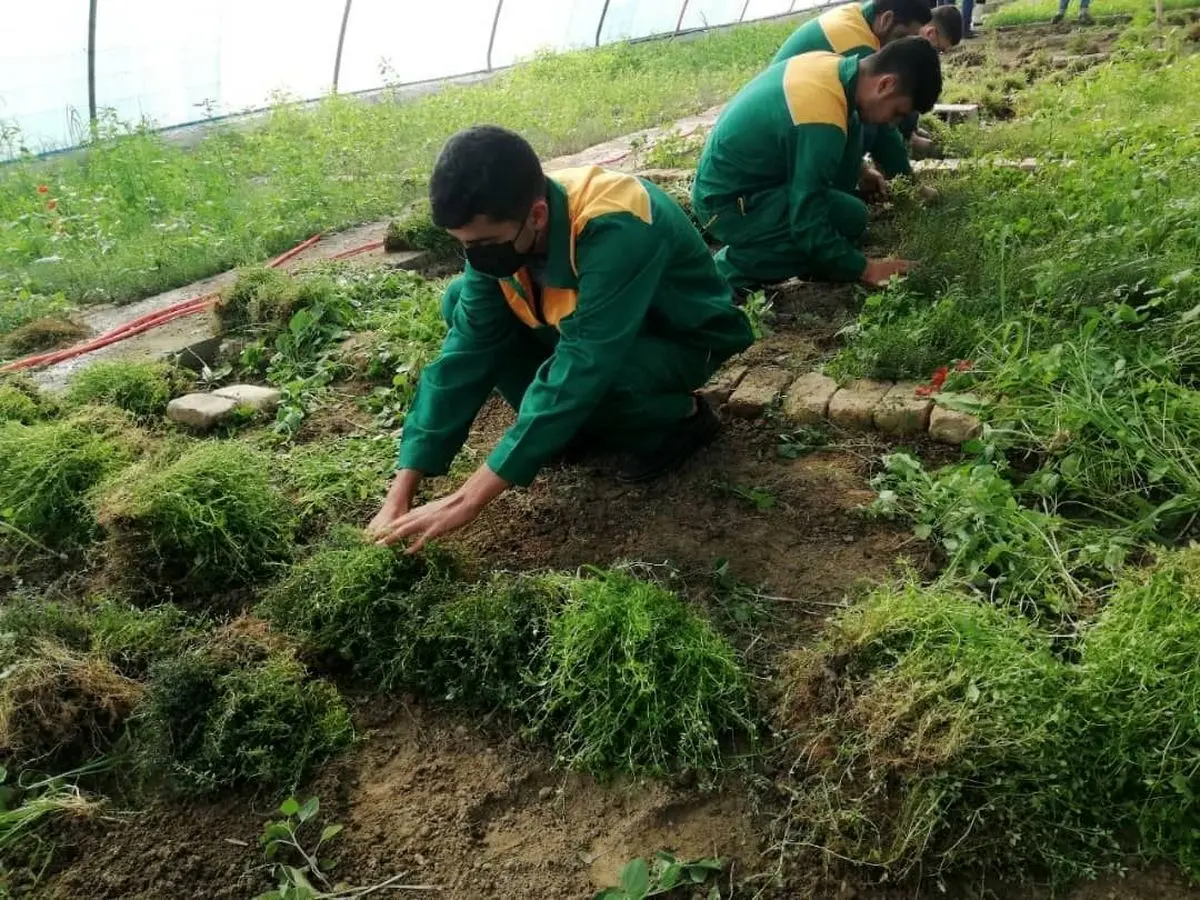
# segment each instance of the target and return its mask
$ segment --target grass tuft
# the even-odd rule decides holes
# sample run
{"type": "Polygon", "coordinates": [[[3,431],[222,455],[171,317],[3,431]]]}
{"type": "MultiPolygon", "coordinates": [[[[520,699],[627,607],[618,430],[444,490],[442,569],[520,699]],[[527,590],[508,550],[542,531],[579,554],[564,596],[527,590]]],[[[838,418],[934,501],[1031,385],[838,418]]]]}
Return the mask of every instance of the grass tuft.
{"type": "Polygon", "coordinates": [[[675,594],[621,572],[611,571],[589,578],[572,578],[563,582],[571,599],[551,624],[543,678],[543,695],[536,728],[553,737],[559,761],[568,767],[597,773],[618,772],[661,774],[676,769],[718,770],[724,762],[723,750],[731,740],[753,736],[755,729],[747,678],[730,646],[705,621],[691,612],[675,594]]]}
{"type": "Polygon", "coordinates": [[[20,357],[46,350],[72,344],[88,336],[90,332],[86,327],[67,318],[54,316],[34,319],[23,324],[0,337],[0,358],[11,357],[20,357]]]}
{"type": "Polygon", "coordinates": [[[413,202],[404,213],[390,222],[385,237],[385,249],[389,252],[414,251],[426,251],[439,261],[461,261],[463,253],[461,244],[445,230],[434,224],[430,204],[427,198],[413,202]]]}
{"type": "Polygon", "coordinates": [[[144,590],[177,594],[184,599],[205,598],[229,589],[247,585],[290,556],[296,518],[292,507],[270,482],[271,462],[267,456],[236,442],[205,442],[196,446],[162,469],[147,463],[127,472],[109,487],[99,503],[98,518],[108,538],[108,553],[113,570],[131,584],[144,590]]]}
{"type": "Polygon", "coordinates": [[[94,410],[88,417],[29,425],[16,423],[0,424],[0,497],[0,546],[13,551],[46,545],[56,549],[71,549],[90,542],[96,532],[96,523],[88,501],[89,492],[107,477],[132,462],[138,450],[136,433],[129,419],[116,411],[94,410]]]}
{"type": "Polygon", "coordinates": [[[95,362],[83,369],[72,379],[67,395],[67,402],[76,406],[98,403],[107,404],[127,411],[143,422],[155,421],[164,414],[169,401],[186,386],[186,376],[164,363],[151,361],[112,360],[95,362]]]}
{"type": "Polygon", "coordinates": [[[215,308],[218,322],[222,333],[233,333],[265,325],[279,327],[287,323],[295,308],[298,295],[298,284],[287,274],[277,269],[265,267],[253,267],[240,271],[234,284],[223,292],[215,308]]]}

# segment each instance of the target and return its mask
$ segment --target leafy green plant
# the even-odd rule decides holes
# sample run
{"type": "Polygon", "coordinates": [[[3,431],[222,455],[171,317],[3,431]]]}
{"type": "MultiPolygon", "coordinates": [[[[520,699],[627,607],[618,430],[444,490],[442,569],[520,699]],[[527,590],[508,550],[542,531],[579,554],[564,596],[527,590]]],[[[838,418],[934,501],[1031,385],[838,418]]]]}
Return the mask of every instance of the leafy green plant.
{"type": "Polygon", "coordinates": [[[175,461],[163,467],[146,464],[128,472],[108,487],[99,503],[98,518],[106,534],[111,565],[132,586],[148,592],[168,591],[187,599],[206,597],[250,582],[290,556],[295,523],[295,511],[271,483],[269,458],[236,442],[205,442],[192,447],[175,461]]]}
{"type": "Polygon", "coordinates": [[[752,738],[756,730],[746,677],[731,647],[702,619],[692,613],[674,593],[619,571],[607,571],[563,582],[571,599],[551,624],[542,684],[544,692],[535,730],[553,737],[559,761],[569,767],[600,773],[610,772],[657,773],[688,768],[716,772],[725,762],[724,749],[731,741],[752,738]]]}
{"type": "Polygon", "coordinates": [[[94,403],[106,404],[125,410],[144,422],[160,418],[174,394],[187,387],[187,379],[182,374],[163,363],[150,361],[120,360],[100,360],[86,367],[73,377],[67,395],[67,402],[74,405],[94,403]]]}
{"type": "Polygon", "coordinates": [[[319,856],[327,845],[342,833],[343,825],[335,823],[325,824],[317,838],[305,842],[300,833],[310,823],[314,825],[321,806],[315,795],[302,803],[290,797],[281,804],[279,811],[283,818],[265,823],[260,843],[277,885],[276,889],[260,895],[254,900],[353,900],[383,890],[422,891],[434,889],[431,885],[401,885],[402,873],[366,888],[353,888],[343,883],[331,884],[328,871],[334,864],[319,856]]]}
{"type": "MultiPolygon", "coordinates": [[[[658,851],[649,867],[645,859],[637,857],[629,861],[621,870],[619,886],[604,888],[596,894],[594,900],[642,900],[649,897],[666,895],[677,889],[694,889],[721,874],[725,866],[721,859],[709,858],[681,862],[670,852],[658,851]]],[[[719,890],[715,884],[708,891],[709,900],[719,900],[719,890]]]]}
{"type": "Polygon", "coordinates": [[[823,447],[827,446],[830,442],[829,432],[825,427],[817,425],[801,427],[780,435],[777,451],[780,457],[787,459],[796,459],[823,447]]]}
{"type": "Polygon", "coordinates": [[[985,457],[929,473],[916,458],[903,452],[884,457],[885,471],[872,480],[879,493],[872,510],[885,517],[905,516],[913,521],[915,537],[935,540],[944,553],[943,578],[965,583],[988,598],[1014,604],[1034,614],[1041,609],[1057,614],[1079,609],[1084,600],[1112,581],[1133,541],[1130,535],[1077,524],[1058,515],[1051,506],[1039,510],[1021,504],[1022,496],[1006,477],[1003,459],[985,457]]]}

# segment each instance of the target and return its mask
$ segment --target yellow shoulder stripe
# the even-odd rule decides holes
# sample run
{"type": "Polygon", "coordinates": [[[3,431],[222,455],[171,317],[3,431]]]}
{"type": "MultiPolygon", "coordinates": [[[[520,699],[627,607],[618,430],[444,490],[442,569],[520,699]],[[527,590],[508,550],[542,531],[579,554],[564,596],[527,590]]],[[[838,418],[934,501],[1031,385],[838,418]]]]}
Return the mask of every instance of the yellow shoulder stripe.
{"type": "Polygon", "coordinates": [[[788,60],[783,77],[783,88],[793,125],[816,124],[831,124],[847,133],[849,113],[845,90],[837,72],[842,57],[832,53],[815,52],[793,57],[788,60]]]}
{"type": "Polygon", "coordinates": [[[880,43],[858,4],[854,3],[836,8],[821,15],[818,20],[833,53],[842,54],[859,47],[868,46],[877,52],[880,48],[880,43]]]}
{"type": "Polygon", "coordinates": [[[647,224],[653,223],[650,195],[640,180],[631,175],[591,166],[556,171],[548,175],[563,187],[567,195],[569,217],[571,221],[571,238],[570,247],[572,267],[577,270],[575,259],[575,244],[579,235],[590,221],[606,214],[628,212],[647,224]]]}

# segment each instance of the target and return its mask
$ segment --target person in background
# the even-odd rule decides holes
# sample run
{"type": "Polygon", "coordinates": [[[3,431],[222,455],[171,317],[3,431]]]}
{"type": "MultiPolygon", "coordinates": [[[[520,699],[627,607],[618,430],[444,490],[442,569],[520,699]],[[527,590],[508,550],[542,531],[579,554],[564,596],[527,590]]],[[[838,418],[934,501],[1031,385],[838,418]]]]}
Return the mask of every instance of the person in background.
{"type": "MultiPolygon", "coordinates": [[[[1084,25],[1093,24],[1094,21],[1089,12],[1090,0],[1080,0],[1078,22],[1084,25]]],[[[1052,24],[1059,24],[1063,22],[1067,13],[1070,0],[1059,0],[1059,4],[1058,11],[1052,19],[1052,24]]]]}
{"type": "Polygon", "coordinates": [[[856,245],[866,229],[868,208],[855,193],[862,175],[861,121],[878,124],[897,121],[913,111],[928,112],[942,91],[939,55],[927,39],[907,36],[862,59],[825,52],[809,52],[775,64],[753,79],[724,109],[707,138],[693,185],[693,211],[712,236],[725,245],[715,256],[720,271],[738,291],[794,277],[882,284],[910,267],[904,260],[867,259],[856,245]]]}
{"type": "Polygon", "coordinates": [[[589,167],[544,174],[534,150],[521,136],[497,127],[480,125],[451,137],[437,160],[429,183],[433,221],[463,243],[468,261],[463,275],[449,286],[441,306],[449,330],[437,358],[423,370],[398,448],[398,473],[367,532],[383,545],[408,540],[410,552],[473,521],[484,507],[512,485],[528,485],[543,466],[567,452],[598,441],[633,454],[622,474],[626,481],[645,481],[671,470],[714,437],[721,424],[705,400],[695,393],[724,362],[753,343],[750,322],[734,305],[732,291],[718,273],[705,242],[680,207],[657,187],[630,175],[589,167]],[[516,420],[465,484],[443,498],[414,507],[417,487],[425,477],[445,473],[466,439],[472,422],[494,388],[515,409],[516,420]]]}
{"type": "MultiPolygon", "coordinates": [[[[921,27],[918,34],[930,42],[941,54],[961,44],[964,32],[962,15],[955,6],[946,4],[933,9],[931,22],[921,27]]],[[[911,149],[925,156],[932,154],[935,148],[932,137],[919,129],[919,113],[913,113],[906,117],[896,126],[903,139],[907,140],[911,149]]]]}
{"type": "MultiPolygon", "coordinates": [[[[973,39],[977,37],[977,33],[973,29],[973,17],[976,0],[963,0],[963,6],[961,14],[963,25],[963,38],[968,39],[973,39]]],[[[938,0],[937,4],[938,8],[949,7],[955,7],[955,0],[938,0]]]]}
{"type": "MultiPolygon", "coordinates": [[[[862,58],[903,37],[915,35],[933,19],[929,0],[870,0],[862,4],[851,4],[835,8],[801,25],[784,43],[773,59],[774,64],[798,55],[816,51],[828,51],[844,56],[862,58]]],[[[864,190],[868,193],[883,193],[886,179],[913,174],[904,138],[890,122],[863,131],[862,144],[877,168],[864,168],[864,190]]]]}

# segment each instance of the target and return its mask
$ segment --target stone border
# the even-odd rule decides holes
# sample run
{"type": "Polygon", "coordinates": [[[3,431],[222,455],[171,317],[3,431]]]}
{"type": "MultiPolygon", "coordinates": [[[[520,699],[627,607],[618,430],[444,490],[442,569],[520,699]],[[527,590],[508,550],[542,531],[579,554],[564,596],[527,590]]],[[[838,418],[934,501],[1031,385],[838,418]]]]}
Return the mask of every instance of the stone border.
{"type": "Polygon", "coordinates": [[[970,414],[938,406],[932,397],[919,396],[916,392],[919,385],[909,382],[885,382],[863,379],[841,386],[832,378],[815,371],[797,377],[780,367],[736,365],[718,373],[700,393],[715,405],[723,405],[728,414],[737,418],[752,419],[780,400],[783,415],[796,425],[811,425],[828,421],[847,430],[874,430],[893,437],[914,437],[925,435],[941,443],[957,445],[977,437],[982,433],[982,421],[970,414]]]}

